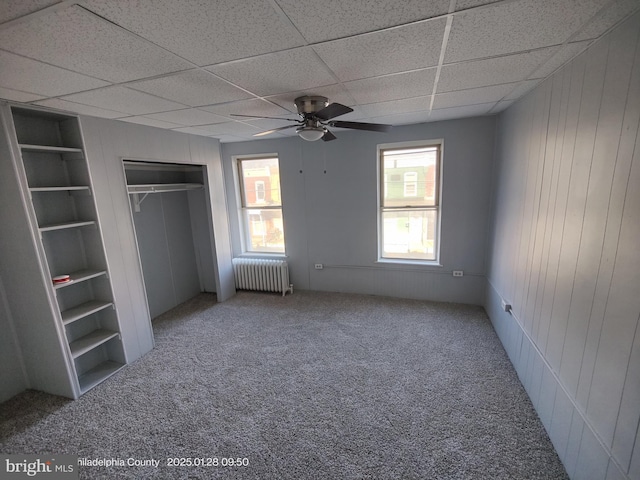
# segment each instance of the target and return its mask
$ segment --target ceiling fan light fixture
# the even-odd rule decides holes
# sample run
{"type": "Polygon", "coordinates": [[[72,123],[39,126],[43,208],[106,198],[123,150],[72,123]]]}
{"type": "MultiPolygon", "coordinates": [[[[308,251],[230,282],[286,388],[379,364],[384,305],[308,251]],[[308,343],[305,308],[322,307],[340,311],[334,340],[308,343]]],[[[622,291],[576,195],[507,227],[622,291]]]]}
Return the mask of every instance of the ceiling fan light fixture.
{"type": "Polygon", "coordinates": [[[315,141],[319,140],[323,137],[326,132],[325,128],[321,127],[311,127],[305,126],[298,129],[297,130],[298,135],[303,139],[307,141],[315,141]]]}

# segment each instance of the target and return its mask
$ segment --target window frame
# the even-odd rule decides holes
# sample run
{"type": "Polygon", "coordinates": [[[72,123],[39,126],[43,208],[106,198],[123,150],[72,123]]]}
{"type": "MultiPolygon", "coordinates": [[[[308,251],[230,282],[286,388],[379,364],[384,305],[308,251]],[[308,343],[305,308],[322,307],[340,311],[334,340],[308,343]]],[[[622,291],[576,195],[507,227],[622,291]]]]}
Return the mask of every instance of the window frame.
{"type": "MultiPolygon", "coordinates": [[[[282,194],[282,187],[280,182],[280,200],[279,205],[271,205],[247,206],[242,163],[245,161],[276,159],[278,163],[278,169],[280,172],[280,159],[278,153],[264,153],[260,154],[240,155],[233,156],[234,167],[234,174],[236,181],[236,193],[238,216],[237,215],[242,251],[241,255],[245,256],[276,257],[286,257],[286,230],[283,211],[282,194]],[[248,229],[250,220],[248,210],[275,210],[280,211],[282,220],[282,229],[284,248],[281,252],[275,251],[253,250],[248,229]]],[[[265,196],[266,194],[266,185],[265,187],[265,196]]]]}
{"type": "Polygon", "coordinates": [[[442,189],[442,176],[444,149],[444,139],[429,139],[414,141],[389,143],[377,145],[377,223],[377,263],[410,264],[443,267],[440,262],[441,252],[442,189]],[[384,165],[383,152],[391,150],[400,150],[418,148],[437,147],[434,193],[434,206],[408,206],[384,207],[384,196],[386,192],[384,165]],[[436,231],[434,237],[435,246],[434,259],[421,259],[406,257],[384,257],[384,212],[404,210],[428,211],[436,211],[436,217],[435,223],[436,231]]]}

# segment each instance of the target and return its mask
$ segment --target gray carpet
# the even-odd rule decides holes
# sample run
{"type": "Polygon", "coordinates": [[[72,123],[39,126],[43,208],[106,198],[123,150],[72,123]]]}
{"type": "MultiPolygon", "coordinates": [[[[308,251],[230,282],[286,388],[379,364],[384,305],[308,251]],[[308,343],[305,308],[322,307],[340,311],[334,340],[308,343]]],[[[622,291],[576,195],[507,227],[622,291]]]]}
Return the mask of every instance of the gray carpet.
{"type": "Polygon", "coordinates": [[[88,458],[160,459],[160,467],[81,467],[80,478],[245,479],[563,479],[568,478],[484,311],[478,307],[345,294],[298,292],[285,298],[272,294],[241,292],[231,300],[217,305],[212,296],[203,294],[154,320],[156,349],[75,401],[27,390],[0,406],[0,451],[4,453],[43,453],[70,454],[88,458]],[[248,458],[249,466],[166,467],[167,457],[248,458]]]}

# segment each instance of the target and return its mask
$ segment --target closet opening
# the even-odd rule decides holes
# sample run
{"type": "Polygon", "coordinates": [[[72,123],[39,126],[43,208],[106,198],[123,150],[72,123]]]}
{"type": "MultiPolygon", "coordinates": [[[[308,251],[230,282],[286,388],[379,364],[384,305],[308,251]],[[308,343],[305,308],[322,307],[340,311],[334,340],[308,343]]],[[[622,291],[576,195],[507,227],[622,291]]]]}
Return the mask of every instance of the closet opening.
{"type": "Polygon", "coordinates": [[[206,166],[168,163],[123,159],[131,214],[150,315],[152,319],[203,292],[215,293],[214,248],[208,192],[206,182],[206,166]]]}

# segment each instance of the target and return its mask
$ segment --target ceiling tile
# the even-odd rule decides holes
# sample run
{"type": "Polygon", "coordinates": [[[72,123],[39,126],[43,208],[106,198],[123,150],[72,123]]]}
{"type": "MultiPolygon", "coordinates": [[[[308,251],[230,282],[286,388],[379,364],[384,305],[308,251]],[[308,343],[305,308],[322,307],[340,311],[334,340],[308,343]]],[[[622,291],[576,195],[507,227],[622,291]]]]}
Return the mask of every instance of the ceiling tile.
{"type": "Polygon", "coordinates": [[[395,0],[325,0],[321,2],[314,0],[276,0],[287,16],[303,34],[308,42],[313,43],[349,36],[413,22],[447,13],[449,5],[449,0],[412,0],[399,2],[395,0]]]}
{"type": "Polygon", "coordinates": [[[427,96],[398,100],[362,105],[358,107],[365,113],[367,117],[374,117],[404,113],[429,111],[430,106],[431,96],[427,96]]]}
{"type": "Polygon", "coordinates": [[[191,108],[192,109],[176,110],[145,115],[146,118],[154,119],[160,121],[172,123],[185,126],[192,126],[227,122],[228,119],[203,110],[191,108]]]}
{"type": "Polygon", "coordinates": [[[531,74],[530,78],[544,78],[548,76],[560,67],[586,49],[591,42],[585,41],[586,42],[571,43],[563,46],[549,59],[535,71],[531,74]]]}
{"type": "Polygon", "coordinates": [[[347,89],[360,104],[367,104],[416,97],[421,97],[432,93],[436,70],[435,68],[429,68],[412,72],[396,74],[353,81],[344,84],[347,89]]]}
{"type": "Polygon", "coordinates": [[[70,95],[62,98],[78,103],[109,109],[113,109],[127,113],[131,115],[141,115],[172,110],[184,109],[185,105],[180,104],[163,99],[141,92],[129,89],[122,86],[113,86],[93,91],[70,95]]]}
{"type": "Polygon", "coordinates": [[[195,127],[182,127],[178,128],[175,128],[171,130],[174,131],[195,135],[206,136],[211,136],[210,132],[201,128],[195,127]]]}
{"type": "Polygon", "coordinates": [[[25,90],[33,93],[45,96],[57,96],[110,85],[106,82],[99,80],[53,66],[6,52],[0,51],[0,86],[15,89],[25,90]]]}
{"type": "Polygon", "coordinates": [[[428,121],[429,117],[429,111],[420,111],[422,112],[399,113],[399,114],[376,117],[367,120],[373,123],[378,123],[396,125],[403,125],[408,124],[423,123],[428,121]]]}
{"type": "Polygon", "coordinates": [[[84,3],[86,7],[125,28],[201,66],[253,56],[303,45],[304,40],[297,30],[266,0],[218,0],[214,1],[200,0],[138,0],[134,2],[129,0],[90,0],[84,3]]]}
{"type": "Polygon", "coordinates": [[[352,107],[356,102],[346,89],[340,83],[332,85],[294,92],[266,97],[267,100],[277,104],[293,113],[297,113],[297,109],[294,103],[295,99],[301,96],[309,95],[312,96],[323,96],[328,98],[329,103],[338,103],[352,107]]]}
{"type": "Polygon", "coordinates": [[[480,6],[498,2],[503,0],[457,0],[455,7],[455,10],[458,11],[480,6]]]}
{"type": "Polygon", "coordinates": [[[488,114],[491,109],[495,104],[494,102],[481,104],[471,105],[433,110],[432,110],[428,121],[437,121],[461,118],[484,115],[488,114]]]}
{"type": "Polygon", "coordinates": [[[438,84],[437,93],[515,82],[528,78],[533,71],[559,49],[559,47],[551,47],[530,52],[505,56],[482,60],[465,62],[451,65],[442,66],[438,84]]]}
{"type": "Polygon", "coordinates": [[[527,80],[519,83],[505,98],[505,100],[514,100],[521,97],[527,93],[531,90],[543,80],[539,79],[535,79],[533,80],[527,80]]]}
{"type": "Polygon", "coordinates": [[[399,27],[377,32],[320,44],[313,47],[322,59],[341,81],[347,81],[433,66],[438,64],[441,46],[446,24],[446,19],[442,18],[430,21],[399,27]]]}
{"type": "Polygon", "coordinates": [[[494,105],[494,106],[490,111],[489,113],[494,114],[503,111],[514,103],[514,100],[509,100],[507,101],[503,100],[494,105]]]}
{"type": "Polygon", "coordinates": [[[437,109],[487,103],[492,102],[497,102],[510,93],[517,84],[505,84],[500,85],[464,90],[440,94],[436,95],[434,100],[433,109],[437,109]]]}
{"type": "Polygon", "coordinates": [[[264,96],[333,84],[337,81],[326,68],[310,47],[304,47],[214,66],[206,69],[260,96],[264,96]]]}
{"type": "Polygon", "coordinates": [[[262,99],[251,99],[210,106],[201,107],[202,110],[229,117],[233,114],[242,115],[265,116],[290,116],[290,112],[279,106],[262,99]]]}
{"type": "Polygon", "coordinates": [[[131,83],[126,86],[130,88],[152,94],[170,100],[193,106],[207,105],[252,97],[250,94],[202,70],[191,70],[158,78],[131,83]]]}
{"type": "Polygon", "coordinates": [[[261,131],[259,128],[245,123],[233,121],[225,123],[210,125],[205,125],[196,127],[200,130],[206,131],[210,135],[228,134],[241,136],[246,135],[250,136],[261,131]]]}
{"type": "Polygon", "coordinates": [[[142,116],[133,116],[131,117],[120,118],[119,120],[122,121],[139,124],[156,127],[158,128],[169,129],[179,127],[179,125],[174,123],[167,122],[142,116]]]}
{"type": "Polygon", "coordinates": [[[78,114],[111,119],[119,118],[127,116],[127,113],[114,111],[112,110],[82,104],[60,99],[47,99],[35,103],[40,105],[78,114]]]}
{"type": "Polygon", "coordinates": [[[577,34],[578,35],[570,40],[577,41],[596,38],[603,34],[614,25],[640,7],[638,0],[616,0],[613,4],[604,11],[603,14],[595,17],[577,34]]]}
{"type": "Polygon", "coordinates": [[[6,50],[108,81],[120,82],[172,72],[189,68],[189,63],[145,41],[138,38],[76,6],[37,17],[0,30],[0,42],[6,50]]]}
{"type": "Polygon", "coordinates": [[[608,0],[553,0],[535,1],[522,0],[510,2],[504,2],[484,8],[462,12],[455,14],[446,50],[445,63],[489,57],[560,44],[564,42],[597,12],[608,0]]]}
{"type": "Polygon", "coordinates": [[[0,24],[40,10],[54,4],[59,3],[60,0],[2,0],[2,3],[0,7],[0,24]]]}
{"type": "MultiPolygon", "coordinates": [[[[29,102],[44,98],[43,96],[11,89],[0,86],[0,98],[12,101],[21,102],[29,102]]],[[[2,76],[0,73],[0,77],[2,76]]]]}

